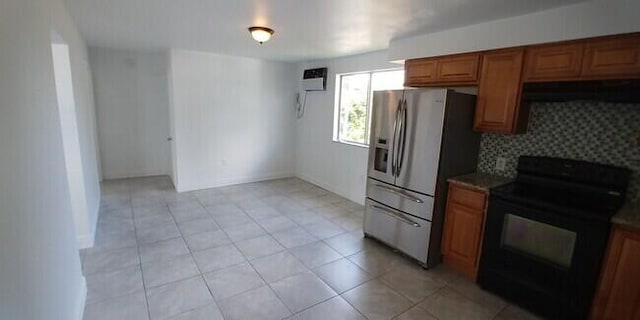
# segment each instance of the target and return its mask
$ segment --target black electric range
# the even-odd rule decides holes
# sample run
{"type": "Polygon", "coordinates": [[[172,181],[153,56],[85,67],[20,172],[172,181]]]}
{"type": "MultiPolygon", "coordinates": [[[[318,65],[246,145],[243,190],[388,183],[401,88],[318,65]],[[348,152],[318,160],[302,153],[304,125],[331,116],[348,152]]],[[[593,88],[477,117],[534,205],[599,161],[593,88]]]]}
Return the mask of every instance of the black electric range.
{"type": "Polygon", "coordinates": [[[491,189],[484,235],[483,248],[478,277],[478,282],[482,287],[518,304],[546,318],[561,319],[583,319],[587,317],[600,270],[610,227],[610,218],[623,204],[631,170],[612,166],[559,158],[521,156],[517,167],[518,175],[514,182],[491,189]]]}

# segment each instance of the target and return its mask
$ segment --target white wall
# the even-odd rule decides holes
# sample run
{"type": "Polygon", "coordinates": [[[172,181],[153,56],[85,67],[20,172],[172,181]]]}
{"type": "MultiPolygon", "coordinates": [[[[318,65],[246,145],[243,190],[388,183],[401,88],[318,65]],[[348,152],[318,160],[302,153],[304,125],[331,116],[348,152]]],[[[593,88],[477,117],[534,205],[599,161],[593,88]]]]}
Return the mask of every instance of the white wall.
{"type": "Polygon", "coordinates": [[[90,60],[94,78],[100,151],[103,177],[108,179],[157,175],[164,175],[170,173],[170,159],[168,138],[169,128],[167,54],[162,52],[135,52],[98,48],[90,48],[90,60]]]}
{"type": "MultiPolygon", "coordinates": [[[[82,63],[85,47],[62,4],[57,0],[37,1],[5,0],[0,2],[0,88],[0,179],[0,305],[2,319],[38,320],[45,319],[81,319],[86,288],[81,271],[66,174],[53,71],[50,33],[53,28],[70,44],[72,70],[75,81],[86,79],[89,71],[82,63]]],[[[92,94],[83,87],[77,87],[75,99],[79,109],[78,120],[82,130],[91,128],[91,123],[85,123],[91,108],[88,97],[92,94]]],[[[90,129],[80,147],[92,145],[90,129]]],[[[100,195],[89,191],[93,205],[100,195]]],[[[83,165],[93,166],[91,159],[83,157],[83,165]]],[[[98,173],[89,171],[88,180],[94,179],[98,173]]],[[[91,183],[90,190],[98,190],[98,186],[91,183]]]]}
{"type": "Polygon", "coordinates": [[[389,57],[391,61],[476,51],[532,44],[558,41],[640,31],[640,20],[637,15],[640,10],[640,0],[592,0],[585,2],[530,14],[423,35],[390,41],[389,48],[389,57]]]}
{"type": "MultiPolygon", "coordinates": [[[[333,142],[333,128],[335,97],[335,82],[336,74],[353,72],[377,70],[402,67],[394,64],[387,62],[387,51],[380,51],[372,53],[334,59],[301,63],[298,65],[297,84],[301,83],[303,69],[322,67],[328,67],[327,91],[308,92],[304,117],[296,121],[296,176],[343,196],[357,203],[364,203],[365,194],[368,148],[333,142]]],[[[300,93],[304,94],[299,86],[300,93]]]]}
{"type": "Polygon", "coordinates": [[[171,52],[171,105],[175,130],[176,180],[178,191],[183,191],[281,177],[292,176],[294,172],[294,112],[296,85],[296,68],[294,64],[190,51],[175,50],[171,52]]]}

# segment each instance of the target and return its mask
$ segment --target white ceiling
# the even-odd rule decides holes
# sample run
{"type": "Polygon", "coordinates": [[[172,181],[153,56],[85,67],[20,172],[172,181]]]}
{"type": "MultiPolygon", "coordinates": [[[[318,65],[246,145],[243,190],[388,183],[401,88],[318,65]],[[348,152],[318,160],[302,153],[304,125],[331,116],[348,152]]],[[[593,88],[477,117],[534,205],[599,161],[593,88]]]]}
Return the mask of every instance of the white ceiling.
{"type": "Polygon", "coordinates": [[[312,1],[308,0],[66,0],[67,6],[81,33],[90,46],[136,49],[157,49],[176,48],[198,50],[284,61],[301,61],[349,55],[378,50],[386,48],[390,39],[444,30],[496,19],[524,14],[579,2],[583,0],[319,0],[312,1]],[[275,29],[273,40],[261,45],[251,39],[247,29],[251,25],[264,25],[275,29]]]}

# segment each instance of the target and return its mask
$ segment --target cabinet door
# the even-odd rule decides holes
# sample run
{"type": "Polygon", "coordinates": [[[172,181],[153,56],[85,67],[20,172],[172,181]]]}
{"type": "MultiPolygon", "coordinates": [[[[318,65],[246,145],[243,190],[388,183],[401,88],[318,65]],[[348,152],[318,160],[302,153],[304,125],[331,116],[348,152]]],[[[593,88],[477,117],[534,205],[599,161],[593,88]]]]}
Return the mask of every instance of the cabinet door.
{"type": "Polygon", "coordinates": [[[537,46],[527,49],[524,77],[524,81],[549,81],[576,78],[580,76],[582,64],[582,57],[584,46],[582,43],[574,43],[570,44],[565,44],[545,46],[537,46]]]}
{"type": "MultiPolygon", "coordinates": [[[[481,244],[484,219],[484,209],[475,209],[460,203],[454,201],[449,198],[446,213],[442,249],[444,257],[444,263],[455,270],[474,280],[476,279],[481,244]]],[[[459,188],[452,186],[450,189],[450,193],[459,188]]],[[[484,195],[474,191],[474,192],[484,197],[484,195]]]]}
{"type": "Polygon", "coordinates": [[[405,62],[405,86],[411,86],[418,87],[427,84],[435,83],[437,81],[436,72],[436,67],[437,61],[434,59],[417,59],[415,60],[409,60],[405,62]]]}
{"type": "Polygon", "coordinates": [[[602,40],[590,41],[585,45],[584,59],[581,73],[582,77],[586,77],[601,78],[605,77],[618,78],[635,78],[640,77],[640,36],[633,36],[631,37],[625,37],[602,40]]]}
{"type": "Polygon", "coordinates": [[[437,69],[437,81],[443,83],[457,83],[461,84],[466,83],[473,83],[477,82],[478,67],[480,58],[479,54],[467,54],[463,55],[441,58],[438,60],[437,69]]]}
{"type": "Polygon", "coordinates": [[[474,123],[474,129],[478,131],[504,133],[512,133],[521,132],[526,129],[526,118],[528,114],[528,109],[526,105],[520,106],[521,78],[523,65],[524,49],[508,50],[490,52],[483,55],[475,118],[474,123]]]}
{"type": "Polygon", "coordinates": [[[614,227],[610,240],[607,254],[601,274],[601,281],[593,303],[592,319],[610,319],[623,320],[640,319],[640,232],[634,232],[620,228],[614,227]]]}

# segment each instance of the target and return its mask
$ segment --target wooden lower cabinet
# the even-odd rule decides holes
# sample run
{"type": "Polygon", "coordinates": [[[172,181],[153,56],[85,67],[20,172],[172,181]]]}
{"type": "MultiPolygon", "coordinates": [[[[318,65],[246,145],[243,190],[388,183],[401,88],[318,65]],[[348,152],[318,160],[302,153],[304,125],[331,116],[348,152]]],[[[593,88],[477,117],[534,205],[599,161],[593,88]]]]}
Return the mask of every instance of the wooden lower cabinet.
{"type": "Polygon", "coordinates": [[[445,218],[442,249],[444,264],[475,281],[477,274],[483,234],[486,208],[486,194],[480,191],[456,184],[452,182],[449,186],[449,193],[445,218]]]}
{"type": "Polygon", "coordinates": [[[591,319],[613,319],[617,320],[640,319],[640,230],[632,230],[620,227],[614,225],[610,238],[609,245],[604,262],[599,285],[594,298],[591,319]]]}

